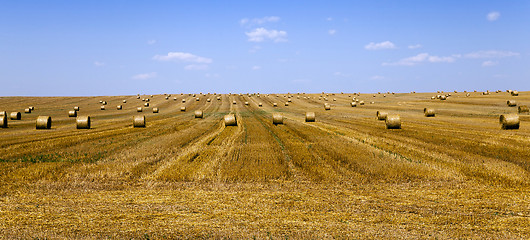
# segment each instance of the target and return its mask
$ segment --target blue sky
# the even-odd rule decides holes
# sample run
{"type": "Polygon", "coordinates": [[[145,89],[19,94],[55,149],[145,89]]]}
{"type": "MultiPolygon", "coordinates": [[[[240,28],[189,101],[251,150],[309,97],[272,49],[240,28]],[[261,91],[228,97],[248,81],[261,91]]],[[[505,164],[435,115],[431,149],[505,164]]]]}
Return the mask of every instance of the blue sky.
{"type": "Polygon", "coordinates": [[[0,96],[48,96],[119,95],[140,93],[221,92],[365,92],[384,91],[407,92],[411,91],[511,89],[530,90],[530,1],[155,1],[0,1],[0,96]]]}

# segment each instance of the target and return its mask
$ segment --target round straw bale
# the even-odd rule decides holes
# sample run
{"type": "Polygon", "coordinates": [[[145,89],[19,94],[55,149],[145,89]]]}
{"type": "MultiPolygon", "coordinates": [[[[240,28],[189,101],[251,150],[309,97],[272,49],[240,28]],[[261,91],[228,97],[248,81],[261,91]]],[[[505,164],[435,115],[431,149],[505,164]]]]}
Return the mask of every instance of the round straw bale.
{"type": "Polygon", "coordinates": [[[30,108],[26,108],[25,111],[25,113],[31,113],[31,109],[30,108]]]}
{"type": "Polygon", "coordinates": [[[201,110],[196,110],[194,113],[195,118],[203,118],[203,111],[201,110]]]}
{"type": "Polygon", "coordinates": [[[117,107],[117,110],[122,110],[123,106],[122,108],[122,105],[117,105],[116,109],[117,107]]]}
{"type": "Polygon", "coordinates": [[[169,96],[167,96],[166,95],[165,100],[168,100],[169,98],[169,96]]]}
{"type": "Polygon", "coordinates": [[[0,116],[6,116],[7,118],[8,115],[6,111],[0,111],[0,116]]]}
{"type": "Polygon", "coordinates": [[[469,97],[470,95],[470,93],[466,93],[466,97],[469,97]]]}
{"type": "Polygon", "coordinates": [[[273,123],[274,125],[283,124],[283,119],[284,121],[283,114],[281,113],[273,113],[272,116],[273,123]]]}
{"type": "Polygon", "coordinates": [[[138,96],[135,98],[139,99],[142,97],[138,96]]]}
{"type": "Polygon", "coordinates": [[[153,95],[150,95],[151,98],[153,98],[153,95]]]}
{"type": "Polygon", "coordinates": [[[215,99],[220,100],[221,100],[221,97],[219,96],[215,99]]]}
{"type": "Polygon", "coordinates": [[[151,100],[148,98],[147,97],[145,101],[148,102],[151,100]]]}
{"type": "Polygon", "coordinates": [[[182,103],[185,103],[186,101],[186,99],[182,99],[182,103]]]}
{"type": "Polygon", "coordinates": [[[237,126],[237,122],[236,117],[234,114],[228,114],[224,116],[224,120],[225,126],[237,126]]]}
{"type": "Polygon", "coordinates": [[[76,121],[77,129],[90,129],[91,127],[91,121],[90,116],[80,116],[76,118],[76,121]]]}
{"type": "Polygon", "coordinates": [[[153,113],[159,113],[159,108],[157,107],[155,107],[152,109],[153,113]]]}
{"type": "Polygon", "coordinates": [[[141,128],[146,127],[146,125],[145,116],[141,115],[143,116],[133,116],[133,127],[136,128],[143,127],[141,128]]]}
{"type": "Polygon", "coordinates": [[[142,112],[143,110],[143,108],[141,107],[137,107],[137,112],[142,112]]]}
{"type": "Polygon", "coordinates": [[[102,99],[101,101],[100,99],[99,103],[103,103],[102,99]]]}
{"type": "Polygon", "coordinates": [[[180,111],[185,112],[186,111],[186,107],[184,106],[183,105],[180,109],[180,111]]]}
{"type": "Polygon", "coordinates": [[[106,108],[103,104],[100,108],[100,110],[105,110],[106,108]]]}
{"type": "Polygon", "coordinates": [[[80,110],[79,106],[74,106],[73,110],[75,111],[79,111],[80,110]]]}
{"type": "Polygon", "coordinates": [[[234,99],[233,104],[236,104],[236,101],[234,99]]]}
{"type": "Polygon", "coordinates": [[[333,98],[333,101],[337,101],[336,98],[333,98]]]}
{"type": "Polygon", "coordinates": [[[482,95],[489,95],[489,92],[482,92],[482,95]]]}
{"type": "Polygon", "coordinates": [[[243,104],[248,105],[249,105],[249,102],[246,102],[243,104]]]}
{"type": "Polygon", "coordinates": [[[52,120],[51,117],[47,116],[38,116],[38,118],[36,120],[36,129],[50,129],[52,124],[52,120]]]}
{"type": "Polygon", "coordinates": [[[273,103],[273,107],[277,107],[277,103],[273,103]]]}
{"type": "Polygon", "coordinates": [[[200,101],[200,98],[198,97],[194,100],[199,101],[200,101]]]}
{"type": "Polygon", "coordinates": [[[124,100],[121,102],[126,103],[127,103],[127,100],[124,100]]]}
{"type": "Polygon", "coordinates": [[[510,107],[515,107],[517,104],[515,100],[507,100],[507,105],[510,107]]]}
{"type": "Polygon", "coordinates": [[[445,100],[448,98],[444,95],[441,95],[440,100],[445,100]]]}
{"type": "Polygon", "coordinates": [[[288,102],[292,102],[291,98],[288,98],[288,102]]]}
{"type": "Polygon", "coordinates": [[[175,101],[178,99],[175,97],[172,99],[175,101]]]}
{"type": "Polygon", "coordinates": [[[425,117],[434,117],[435,115],[435,110],[431,108],[424,108],[424,113],[425,117]]]}
{"type": "Polygon", "coordinates": [[[388,129],[400,129],[401,127],[401,123],[400,116],[398,115],[387,115],[387,117],[385,121],[386,127],[388,129]]]}
{"type": "Polygon", "coordinates": [[[68,112],[68,116],[71,117],[77,117],[77,111],[73,110],[72,110],[68,112]]]}
{"type": "Polygon", "coordinates": [[[262,107],[262,103],[260,103],[262,102],[258,103],[258,107],[262,107]]]}
{"type": "Polygon", "coordinates": [[[434,96],[431,97],[432,101],[433,100],[437,98],[434,96]]]}
{"type": "Polygon", "coordinates": [[[331,108],[330,104],[326,103],[324,105],[324,109],[327,110],[331,110],[331,108]]]}
{"type": "Polygon", "coordinates": [[[144,104],[145,107],[149,107],[150,104],[147,102],[145,103],[144,104]]]}
{"type": "Polygon", "coordinates": [[[32,106],[28,107],[33,111],[36,109],[32,106]]]}
{"type": "Polygon", "coordinates": [[[526,105],[520,105],[518,108],[518,112],[521,113],[529,113],[530,111],[529,107],[526,105]]]}
{"type": "Polygon", "coordinates": [[[519,95],[518,91],[514,90],[511,92],[512,97],[513,96],[518,96],[519,95]]]}
{"type": "Polygon", "coordinates": [[[105,101],[102,102],[103,105],[107,105],[107,102],[105,101]]]}
{"type": "Polygon", "coordinates": [[[306,122],[315,122],[315,112],[306,112],[305,119],[306,122]]]}
{"type": "Polygon", "coordinates": [[[285,104],[285,106],[289,106],[289,102],[285,102],[284,106],[285,104]]]}
{"type": "Polygon", "coordinates": [[[357,105],[357,103],[355,102],[351,102],[351,107],[356,107],[357,105]]]}
{"type": "Polygon", "coordinates": [[[209,98],[205,101],[210,102],[211,102],[211,99],[209,98]]]}
{"type": "Polygon", "coordinates": [[[365,104],[364,101],[359,101],[359,105],[364,105],[365,104]]]}
{"type": "Polygon", "coordinates": [[[377,110],[376,115],[378,120],[386,120],[387,116],[388,116],[388,112],[378,111],[377,110]]]}
{"type": "Polygon", "coordinates": [[[7,128],[8,126],[8,121],[7,116],[0,116],[0,128],[7,128]]]}
{"type": "Polygon", "coordinates": [[[519,129],[520,122],[518,114],[513,113],[511,114],[506,114],[500,115],[499,122],[501,125],[501,129],[519,129]]]}

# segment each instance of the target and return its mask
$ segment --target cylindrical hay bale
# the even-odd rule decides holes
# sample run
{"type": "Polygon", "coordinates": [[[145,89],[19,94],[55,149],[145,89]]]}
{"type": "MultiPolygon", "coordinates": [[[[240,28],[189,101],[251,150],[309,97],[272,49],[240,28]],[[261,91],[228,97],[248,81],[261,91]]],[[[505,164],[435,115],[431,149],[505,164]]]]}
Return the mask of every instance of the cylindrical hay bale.
{"type": "Polygon", "coordinates": [[[441,95],[440,100],[445,100],[448,98],[444,95],[441,95]]]}
{"type": "Polygon", "coordinates": [[[210,102],[211,102],[211,99],[209,98],[205,101],[210,102]]]}
{"type": "Polygon", "coordinates": [[[77,111],[73,110],[72,110],[68,112],[68,116],[71,117],[77,117],[77,111]]]}
{"type": "Polygon", "coordinates": [[[277,103],[273,103],[273,107],[277,107],[277,103]]]}
{"type": "Polygon", "coordinates": [[[283,124],[283,114],[281,113],[273,113],[272,117],[273,123],[274,125],[283,124]]]}
{"type": "Polygon", "coordinates": [[[357,105],[357,103],[355,102],[351,102],[351,107],[356,107],[357,105]]]}
{"type": "Polygon", "coordinates": [[[434,117],[435,115],[435,110],[431,108],[424,108],[424,113],[425,117],[434,117]]]}
{"type": "Polygon", "coordinates": [[[519,91],[513,90],[511,93],[512,96],[518,96],[519,93],[517,92],[519,91]]]}
{"type": "Polygon", "coordinates": [[[165,100],[168,100],[170,98],[167,96],[166,95],[165,100]]]}
{"type": "Polygon", "coordinates": [[[243,104],[248,105],[249,105],[249,102],[246,102],[243,104]]]}
{"type": "Polygon", "coordinates": [[[386,127],[388,129],[400,129],[401,127],[401,123],[400,116],[398,115],[387,115],[387,117],[385,121],[386,127]]]}
{"type": "Polygon", "coordinates": [[[33,111],[36,109],[32,106],[28,107],[33,111]]]}
{"type": "Polygon", "coordinates": [[[103,105],[107,105],[107,102],[105,101],[102,102],[103,105]]]}
{"type": "Polygon", "coordinates": [[[376,115],[378,120],[386,120],[387,116],[388,116],[388,112],[377,111],[376,115]]]}
{"type": "Polygon", "coordinates": [[[186,107],[184,106],[183,105],[180,109],[180,111],[185,112],[186,111],[186,107]]]}
{"type": "Polygon", "coordinates": [[[331,108],[330,104],[326,104],[328,103],[324,104],[324,109],[327,110],[331,110],[331,108]]]}
{"type": "Polygon", "coordinates": [[[91,121],[90,116],[80,116],[76,118],[76,121],[77,129],[90,129],[91,127],[91,121]]]}
{"type": "Polygon", "coordinates": [[[262,102],[258,103],[258,107],[262,107],[262,103],[260,103],[262,102]]]}
{"type": "Polygon", "coordinates": [[[143,108],[141,107],[137,107],[137,112],[142,112],[143,110],[143,108]]]}
{"type": "Polygon", "coordinates": [[[19,112],[11,112],[10,115],[10,119],[13,120],[21,120],[21,113],[19,112]]]}
{"type": "Polygon", "coordinates": [[[141,115],[143,116],[133,116],[133,127],[136,128],[142,127],[142,128],[146,126],[145,116],[141,115]]]}
{"type": "Polygon", "coordinates": [[[201,110],[196,110],[194,113],[195,118],[203,118],[203,111],[201,110]]]}
{"type": "Polygon", "coordinates": [[[148,98],[147,97],[145,101],[148,102],[151,100],[148,98]]]}
{"type": "Polygon", "coordinates": [[[289,106],[289,102],[285,102],[285,106],[289,106]]]}
{"type": "Polygon", "coordinates": [[[221,97],[218,96],[216,99],[219,100],[221,100],[221,97]]]}
{"type": "Polygon", "coordinates": [[[153,113],[159,113],[159,108],[156,107],[152,109],[153,113]]]}
{"type": "Polygon", "coordinates": [[[364,105],[365,104],[364,101],[359,101],[359,105],[364,105]]]}
{"type": "Polygon", "coordinates": [[[38,117],[36,121],[36,129],[50,129],[52,124],[52,120],[51,117],[47,116],[38,116],[38,117]]]}
{"type": "Polygon", "coordinates": [[[507,105],[510,107],[515,107],[517,105],[516,102],[517,101],[511,100],[507,100],[507,105]]]}
{"type": "Polygon", "coordinates": [[[77,106],[74,106],[73,110],[75,111],[79,111],[81,109],[77,106]]]}
{"type": "Polygon", "coordinates": [[[31,109],[30,108],[26,108],[25,111],[25,113],[31,113],[31,109]]]}
{"type": "Polygon", "coordinates": [[[529,113],[530,111],[529,107],[526,105],[520,105],[518,108],[518,112],[521,113],[529,113]]]}
{"type": "Polygon", "coordinates": [[[225,126],[237,126],[237,122],[236,117],[234,114],[228,114],[224,116],[224,120],[225,126]]]}
{"type": "Polygon", "coordinates": [[[500,116],[499,120],[502,129],[519,129],[520,122],[518,114],[504,114],[500,116]]]}
{"type": "Polygon", "coordinates": [[[103,103],[102,99],[101,101],[100,99],[99,103],[103,103]]]}
{"type": "Polygon", "coordinates": [[[8,115],[6,111],[0,111],[0,116],[6,116],[7,118],[8,115]]]}
{"type": "Polygon", "coordinates": [[[100,108],[100,110],[105,110],[106,108],[103,104],[100,108]]]}
{"type": "Polygon", "coordinates": [[[175,97],[172,99],[175,101],[178,99],[175,97]]]}
{"type": "Polygon", "coordinates": [[[151,98],[153,98],[153,95],[150,95],[151,98]]]}
{"type": "Polygon", "coordinates": [[[306,112],[305,121],[308,122],[315,122],[315,112],[306,112]]]}
{"type": "Polygon", "coordinates": [[[118,109],[116,110],[122,110],[123,106],[122,108],[122,105],[118,105],[116,108],[118,109]]]}
{"type": "Polygon", "coordinates": [[[8,126],[8,120],[7,116],[0,116],[0,128],[7,128],[8,126]]]}
{"type": "Polygon", "coordinates": [[[234,99],[233,104],[236,104],[236,101],[234,99]]]}
{"type": "Polygon", "coordinates": [[[200,101],[200,98],[197,97],[195,100],[198,101],[200,101]]]}
{"type": "Polygon", "coordinates": [[[121,102],[126,103],[127,103],[127,100],[124,100],[121,102]]]}
{"type": "Polygon", "coordinates": [[[185,103],[187,101],[184,99],[182,99],[182,103],[185,103]]]}
{"type": "Polygon", "coordinates": [[[288,102],[292,102],[293,101],[289,98],[288,97],[288,102]]]}
{"type": "Polygon", "coordinates": [[[147,102],[145,103],[144,104],[145,107],[149,107],[150,104],[147,102]]]}
{"type": "Polygon", "coordinates": [[[470,95],[470,93],[466,93],[466,97],[469,97],[470,95]]]}
{"type": "Polygon", "coordinates": [[[137,99],[140,99],[142,97],[138,96],[137,95],[137,99]]]}

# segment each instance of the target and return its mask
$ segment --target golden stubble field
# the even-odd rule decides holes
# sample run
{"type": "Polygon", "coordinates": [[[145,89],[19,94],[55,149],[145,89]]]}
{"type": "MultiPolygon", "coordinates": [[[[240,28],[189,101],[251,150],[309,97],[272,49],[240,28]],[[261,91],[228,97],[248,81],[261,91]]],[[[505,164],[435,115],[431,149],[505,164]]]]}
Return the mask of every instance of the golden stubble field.
{"type": "Polygon", "coordinates": [[[518,105],[530,105],[530,92],[521,92],[517,97],[504,92],[487,95],[471,92],[468,98],[465,93],[454,93],[445,101],[430,98],[439,93],[425,93],[365,94],[356,97],[366,104],[351,108],[353,93],[331,94],[319,100],[320,94],[292,94],[290,106],[284,106],[290,94],[250,95],[172,94],[167,101],[164,95],[142,96],[150,99],[150,107],[138,114],[135,109],[145,103],[134,96],[67,97],[0,97],[0,111],[21,111],[22,120],[8,120],[8,128],[0,128],[0,238],[98,239],[219,238],[309,238],[313,239],[330,238],[469,238],[530,239],[530,115],[520,114],[520,130],[500,130],[499,114],[518,112],[516,107],[507,107],[506,100],[516,100],[518,105]],[[403,129],[386,129],[384,121],[377,121],[376,111],[400,114],[403,129]],[[76,129],[75,118],[68,118],[68,112],[79,105],[79,116],[92,116],[92,129],[76,129]],[[52,116],[52,129],[35,130],[35,120],[40,115],[52,116]],[[147,128],[132,128],[133,115],[146,115],[147,128]],[[224,126],[223,115],[233,112],[237,117],[238,126],[224,126]],[[273,125],[271,115],[279,111],[285,116],[284,125],[273,125]],[[304,122],[305,111],[316,112],[316,122],[304,122]],[[425,107],[435,108],[437,116],[427,118],[422,114],[425,107]],[[193,110],[204,110],[204,119],[194,119],[193,110]],[[107,101],[106,110],[100,110],[100,100],[107,101]],[[32,114],[23,113],[30,106],[36,107],[32,114]],[[331,103],[331,111],[324,110],[324,102],[331,103]],[[152,107],[159,107],[160,113],[152,113],[152,107]],[[117,110],[116,105],[123,105],[123,110],[117,110]],[[179,110],[186,105],[185,113],[179,110]]]}

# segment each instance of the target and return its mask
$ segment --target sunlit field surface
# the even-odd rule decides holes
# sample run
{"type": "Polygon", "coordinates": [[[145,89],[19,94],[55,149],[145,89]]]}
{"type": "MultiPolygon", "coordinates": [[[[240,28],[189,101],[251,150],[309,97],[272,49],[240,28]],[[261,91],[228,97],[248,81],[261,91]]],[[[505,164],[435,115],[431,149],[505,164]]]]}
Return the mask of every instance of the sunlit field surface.
{"type": "Polygon", "coordinates": [[[530,235],[530,115],[520,114],[520,129],[502,130],[499,123],[500,114],[517,113],[517,107],[507,107],[506,100],[515,100],[518,105],[530,105],[530,92],[520,92],[518,97],[502,92],[483,96],[481,92],[453,93],[445,101],[430,98],[441,93],[359,94],[346,93],[324,94],[199,94],[195,96],[176,94],[147,96],[55,97],[0,97],[0,111],[21,112],[21,120],[8,120],[8,128],[0,128],[0,238],[193,238],[344,238],[468,238],[527,239],[530,235]],[[384,121],[376,120],[377,110],[401,115],[402,129],[386,129],[384,121]],[[67,112],[79,105],[78,115],[92,117],[92,129],[76,129],[76,121],[67,112]],[[34,129],[37,116],[51,116],[53,128],[41,130],[34,129]],[[132,118],[136,115],[146,115],[146,128],[132,128],[132,118]],[[237,126],[224,126],[223,116],[233,112],[237,117],[237,126]],[[284,124],[273,125],[271,115],[276,112],[284,113],[284,124]],[[427,107],[436,109],[436,117],[425,117],[422,110],[427,107]],[[305,122],[306,111],[316,112],[316,122],[305,122]],[[142,98],[150,98],[150,105],[140,113],[135,110],[145,103],[142,98]],[[353,96],[366,104],[350,107],[353,96]],[[204,118],[194,118],[194,110],[203,110],[204,118]],[[107,101],[106,110],[100,110],[100,100],[107,101]],[[24,108],[35,106],[33,113],[24,113],[24,108]],[[324,102],[331,104],[331,111],[324,110],[324,102]],[[153,113],[152,107],[159,107],[160,113],[153,113]],[[117,110],[116,105],[123,105],[123,110],[117,110]],[[179,109],[186,105],[185,113],[179,109]]]}

